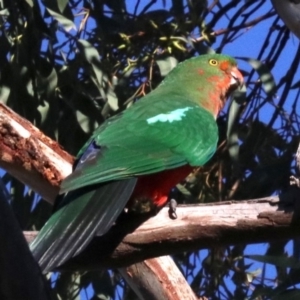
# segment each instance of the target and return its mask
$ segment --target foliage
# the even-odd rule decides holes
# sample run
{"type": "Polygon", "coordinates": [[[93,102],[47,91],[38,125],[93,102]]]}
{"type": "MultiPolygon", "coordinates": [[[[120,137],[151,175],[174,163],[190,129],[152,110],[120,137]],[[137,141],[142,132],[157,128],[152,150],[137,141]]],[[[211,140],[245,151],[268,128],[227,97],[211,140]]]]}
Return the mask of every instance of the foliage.
{"type": "MultiPolygon", "coordinates": [[[[300,82],[297,78],[300,53],[297,40],[292,37],[268,2],[261,0],[240,1],[170,0],[153,1],[97,0],[19,0],[13,1],[3,0],[0,5],[0,94],[1,100],[62,144],[69,153],[75,154],[96,127],[108,117],[125,108],[157,86],[161,80],[178,62],[193,56],[212,51],[229,53],[237,58],[245,76],[247,87],[247,98],[238,94],[235,102],[224,110],[219,119],[220,139],[218,152],[207,166],[197,171],[178,187],[177,198],[184,202],[205,202],[232,199],[248,199],[271,195],[286,188],[293,163],[293,154],[297,148],[300,120],[297,112],[300,82]],[[277,91],[270,71],[274,74],[277,91]]],[[[251,271],[251,264],[243,255],[247,245],[225,249],[210,249],[202,260],[199,253],[188,253],[176,256],[176,260],[197,294],[214,299],[242,299],[248,296],[279,299],[300,293],[293,286],[300,282],[299,270],[291,269],[288,261],[283,259],[285,255],[285,242],[279,245],[271,244],[267,250],[278,258],[270,260],[263,256],[262,262],[277,265],[276,274],[270,284],[264,273],[251,271]],[[289,282],[286,278],[292,274],[294,279],[289,282]]],[[[64,299],[79,299],[79,291],[91,285],[94,293],[89,299],[107,299],[111,298],[133,299],[133,294],[115,271],[103,271],[84,274],[58,274],[53,283],[53,288],[64,299]],[[116,287],[123,287],[124,295],[117,295],[121,291],[116,287]]],[[[35,204],[36,195],[6,174],[3,179],[11,186],[14,208],[24,229],[39,228],[48,216],[51,209],[42,201],[35,204]]]]}

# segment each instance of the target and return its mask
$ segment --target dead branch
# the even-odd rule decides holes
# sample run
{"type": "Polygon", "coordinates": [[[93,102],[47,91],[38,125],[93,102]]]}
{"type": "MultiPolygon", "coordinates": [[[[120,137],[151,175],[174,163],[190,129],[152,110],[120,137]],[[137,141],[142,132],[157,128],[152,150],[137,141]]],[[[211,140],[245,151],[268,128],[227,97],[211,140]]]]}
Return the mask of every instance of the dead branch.
{"type": "MultiPolygon", "coordinates": [[[[298,236],[298,223],[294,221],[293,204],[295,194],[287,197],[290,201],[280,205],[279,197],[273,197],[248,201],[233,201],[214,204],[179,207],[177,211],[178,219],[170,220],[168,213],[168,209],[164,209],[156,216],[145,221],[125,214],[120,219],[117,225],[104,236],[95,238],[91,244],[83,253],[66,264],[63,268],[74,269],[92,269],[100,267],[121,267],[142,261],[148,258],[186,251],[190,251],[218,245],[258,242],[274,239],[293,237],[298,236]]],[[[1,136],[0,145],[0,165],[9,166],[8,170],[14,174],[18,174],[17,169],[28,175],[21,176],[24,182],[39,191],[42,186],[48,185],[48,189],[42,193],[48,200],[52,201],[60,181],[71,171],[72,158],[55,143],[41,133],[31,124],[1,104],[0,109],[0,132],[1,136]],[[38,183],[31,185],[31,176],[38,178],[38,183]]],[[[34,233],[30,233],[31,239],[34,233]]]]}
{"type": "Polygon", "coordinates": [[[0,102],[0,167],[4,169],[13,176],[36,191],[48,202],[52,203],[57,195],[61,180],[71,173],[72,169],[73,157],[63,150],[59,144],[46,136],[29,122],[21,117],[6,106],[0,102]]]}
{"type": "Polygon", "coordinates": [[[131,265],[126,268],[118,269],[122,276],[134,291],[139,298],[140,299],[155,299],[166,300],[170,299],[175,300],[197,300],[197,298],[181,273],[174,263],[170,256],[157,257],[159,258],[145,260],[144,262],[131,265]]]}
{"type": "Polygon", "coordinates": [[[212,247],[245,243],[252,243],[291,238],[299,236],[299,226],[298,209],[294,212],[293,202],[300,203],[299,189],[295,189],[286,195],[246,201],[234,201],[205,205],[196,205],[178,206],[177,211],[178,218],[175,220],[169,219],[168,208],[164,208],[154,217],[150,218],[143,223],[142,219],[133,218],[125,214],[121,217],[116,225],[104,236],[95,238],[91,244],[79,255],[64,265],[61,269],[79,270],[96,269],[102,267],[123,267],[154,257],[212,247]]]}

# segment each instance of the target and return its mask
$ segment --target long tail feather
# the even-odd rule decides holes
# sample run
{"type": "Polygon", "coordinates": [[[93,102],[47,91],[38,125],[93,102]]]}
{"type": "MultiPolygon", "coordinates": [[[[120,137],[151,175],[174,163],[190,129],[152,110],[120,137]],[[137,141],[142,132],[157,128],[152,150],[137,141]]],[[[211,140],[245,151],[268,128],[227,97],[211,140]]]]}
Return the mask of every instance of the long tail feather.
{"type": "Polygon", "coordinates": [[[80,253],[87,245],[95,235],[103,235],[108,231],[124,208],[130,197],[136,184],[137,179],[133,178],[128,180],[114,181],[85,187],[68,194],[63,201],[69,204],[64,206],[54,213],[42,229],[37,237],[30,246],[33,254],[44,272],[48,272],[60,265],[72,257],[80,253]],[[68,198],[75,199],[68,203],[68,198]]]}

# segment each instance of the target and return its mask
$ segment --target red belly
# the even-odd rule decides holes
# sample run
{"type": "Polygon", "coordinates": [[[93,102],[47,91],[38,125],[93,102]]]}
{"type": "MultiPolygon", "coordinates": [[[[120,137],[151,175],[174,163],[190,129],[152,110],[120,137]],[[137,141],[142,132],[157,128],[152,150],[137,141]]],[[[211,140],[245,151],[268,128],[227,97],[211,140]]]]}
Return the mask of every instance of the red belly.
{"type": "Polygon", "coordinates": [[[167,201],[170,190],[177,184],[184,179],[190,174],[193,169],[190,165],[184,165],[184,166],[174,169],[167,170],[159,173],[156,173],[139,177],[137,184],[133,193],[131,199],[138,202],[138,199],[148,199],[153,202],[155,207],[161,207],[165,205],[167,201]]]}

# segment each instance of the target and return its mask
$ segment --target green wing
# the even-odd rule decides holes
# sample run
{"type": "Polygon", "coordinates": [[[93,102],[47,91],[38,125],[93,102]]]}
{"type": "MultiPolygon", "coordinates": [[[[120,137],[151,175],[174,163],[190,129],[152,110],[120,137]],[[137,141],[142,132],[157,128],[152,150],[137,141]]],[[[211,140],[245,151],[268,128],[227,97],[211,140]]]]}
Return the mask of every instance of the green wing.
{"type": "Polygon", "coordinates": [[[62,182],[61,194],[87,185],[108,181],[124,179],[157,172],[178,167],[187,164],[194,166],[201,166],[210,158],[215,151],[218,138],[218,132],[216,123],[212,115],[197,105],[178,96],[174,96],[168,101],[142,101],[123,113],[109,120],[96,130],[94,134],[80,153],[78,164],[74,172],[62,182]],[[85,151],[87,155],[82,155],[85,151]]]}

